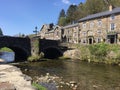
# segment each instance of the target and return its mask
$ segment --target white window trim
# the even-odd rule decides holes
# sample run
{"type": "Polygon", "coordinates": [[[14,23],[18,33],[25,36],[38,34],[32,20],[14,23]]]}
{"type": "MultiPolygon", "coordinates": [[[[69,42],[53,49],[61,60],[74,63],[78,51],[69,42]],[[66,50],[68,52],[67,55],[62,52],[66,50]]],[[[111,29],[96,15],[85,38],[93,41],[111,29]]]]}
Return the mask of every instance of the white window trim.
{"type": "Polygon", "coordinates": [[[97,34],[101,35],[102,34],[102,30],[98,29],[97,32],[97,34]]]}
{"type": "Polygon", "coordinates": [[[86,22],[83,22],[82,27],[85,28],[86,28],[86,22]]]}
{"type": "Polygon", "coordinates": [[[90,28],[94,27],[94,22],[90,22],[90,28]]]}
{"type": "Polygon", "coordinates": [[[116,24],[114,23],[110,23],[110,30],[113,31],[116,29],[116,24]],[[114,24],[113,30],[112,28],[112,24],[114,24]]]}
{"type": "Polygon", "coordinates": [[[98,25],[99,27],[102,26],[102,20],[98,20],[98,25]]]}
{"type": "Polygon", "coordinates": [[[110,17],[110,20],[114,20],[115,19],[115,15],[113,13],[110,17]]]}

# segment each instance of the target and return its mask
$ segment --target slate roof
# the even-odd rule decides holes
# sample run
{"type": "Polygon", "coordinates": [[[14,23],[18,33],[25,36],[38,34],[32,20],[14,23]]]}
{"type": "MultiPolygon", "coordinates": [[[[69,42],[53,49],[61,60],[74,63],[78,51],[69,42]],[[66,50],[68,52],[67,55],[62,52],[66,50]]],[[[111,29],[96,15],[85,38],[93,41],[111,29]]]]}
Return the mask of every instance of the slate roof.
{"type": "Polygon", "coordinates": [[[111,11],[107,10],[109,11],[106,11],[94,14],[90,15],[87,16],[78,20],[78,22],[80,22],[88,20],[97,18],[105,16],[110,16],[108,15],[116,14],[120,13],[120,7],[116,7],[118,8],[115,8],[111,11]]]}
{"type": "Polygon", "coordinates": [[[69,28],[73,27],[78,26],[78,23],[75,24],[73,24],[62,27],[65,29],[65,28],[69,28]]]}

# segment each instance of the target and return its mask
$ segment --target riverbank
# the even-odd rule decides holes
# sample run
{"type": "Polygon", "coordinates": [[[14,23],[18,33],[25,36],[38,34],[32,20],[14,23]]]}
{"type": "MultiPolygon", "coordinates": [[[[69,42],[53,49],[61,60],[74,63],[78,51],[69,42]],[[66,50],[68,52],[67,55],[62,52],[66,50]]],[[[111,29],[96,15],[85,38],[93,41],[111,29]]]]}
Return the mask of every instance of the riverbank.
{"type": "Polygon", "coordinates": [[[71,59],[65,60],[61,60],[58,59],[54,60],[50,60],[38,62],[32,62],[24,63],[20,63],[16,65],[17,67],[21,68],[22,72],[27,75],[33,78],[33,81],[38,84],[48,89],[45,90],[73,90],[73,88],[77,90],[120,90],[120,71],[120,67],[116,66],[118,65],[113,66],[113,65],[100,64],[94,63],[90,63],[78,60],[69,60],[71,59]]]}
{"type": "Polygon", "coordinates": [[[0,67],[0,90],[36,90],[31,84],[32,79],[28,76],[23,74],[20,69],[14,66],[6,64],[1,64],[0,67]]]}
{"type": "Polygon", "coordinates": [[[73,59],[77,59],[86,61],[91,62],[102,63],[116,65],[120,66],[120,45],[112,44],[114,45],[102,43],[98,43],[100,44],[88,45],[84,45],[74,44],[70,44],[69,48],[71,48],[71,50],[67,50],[66,53],[65,51],[63,57],[67,57],[73,59]]]}

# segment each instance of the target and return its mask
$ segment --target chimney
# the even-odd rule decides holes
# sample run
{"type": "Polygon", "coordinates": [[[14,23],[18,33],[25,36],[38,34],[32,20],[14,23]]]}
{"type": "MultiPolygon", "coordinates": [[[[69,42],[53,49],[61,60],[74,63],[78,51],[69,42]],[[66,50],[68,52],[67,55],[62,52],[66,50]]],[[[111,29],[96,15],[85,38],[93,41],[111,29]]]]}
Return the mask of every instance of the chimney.
{"type": "Polygon", "coordinates": [[[112,11],[114,7],[112,7],[114,6],[110,4],[109,7],[109,11],[112,11]]]}

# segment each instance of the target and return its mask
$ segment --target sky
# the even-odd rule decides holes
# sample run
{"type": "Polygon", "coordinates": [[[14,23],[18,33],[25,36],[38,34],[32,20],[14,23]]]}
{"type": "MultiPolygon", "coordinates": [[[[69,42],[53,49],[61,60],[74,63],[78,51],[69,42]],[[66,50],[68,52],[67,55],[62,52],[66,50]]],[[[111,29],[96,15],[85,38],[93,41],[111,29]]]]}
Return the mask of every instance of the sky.
{"type": "Polygon", "coordinates": [[[69,5],[74,4],[78,5],[80,2],[84,2],[86,0],[0,0],[0,27],[2,30],[4,35],[8,35],[13,36],[20,34],[24,34],[26,35],[33,34],[33,30],[34,31],[36,26],[38,27],[38,31],[40,30],[43,24],[47,24],[52,23],[57,24],[58,17],[61,10],[62,9],[67,10],[69,6],[69,5]]]}

